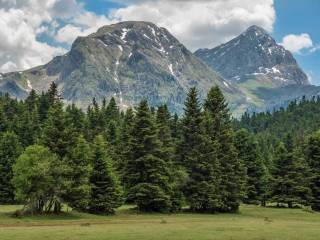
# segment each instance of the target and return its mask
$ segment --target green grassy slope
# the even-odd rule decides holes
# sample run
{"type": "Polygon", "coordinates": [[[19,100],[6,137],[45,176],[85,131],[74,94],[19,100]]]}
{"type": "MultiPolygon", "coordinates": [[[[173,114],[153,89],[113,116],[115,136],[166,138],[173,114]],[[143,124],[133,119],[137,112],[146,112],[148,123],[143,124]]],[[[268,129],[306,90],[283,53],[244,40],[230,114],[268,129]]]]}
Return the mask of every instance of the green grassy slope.
{"type": "Polygon", "coordinates": [[[240,214],[219,214],[215,215],[197,214],[174,214],[170,215],[160,214],[137,214],[133,211],[128,209],[128,207],[124,207],[118,211],[116,216],[97,216],[88,214],[68,213],[58,216],[26,217],[18,219],[11,217],[11,213],[18,207],[15,206],[0,206],[0,240],[39,240],[37,239],[55,240],[65,239],[72,240],[103,240],[111,239],[114,240],[183,240],[229,240],[233,239],[242,240],[302,240],[318,240],[320,235],[320,213],[312,213],[299,209],[286,209],[264,208],[246,205],[241,207],[240,214]]]}

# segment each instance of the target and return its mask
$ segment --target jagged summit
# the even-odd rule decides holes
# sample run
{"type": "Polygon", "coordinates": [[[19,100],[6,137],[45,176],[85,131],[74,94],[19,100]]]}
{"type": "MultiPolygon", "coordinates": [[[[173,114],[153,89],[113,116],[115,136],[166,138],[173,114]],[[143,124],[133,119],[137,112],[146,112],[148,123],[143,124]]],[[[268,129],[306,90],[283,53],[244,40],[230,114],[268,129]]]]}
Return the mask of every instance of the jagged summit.
{"type": "Polygon", "coordinates": [[[305,85],[309,84],[306,74],[301,70],[291,53],[283,48],[282,46],[277,44],[275,40],[263,29],[257,26],[251,26],[244,32],[237,37],[226,43],[212,49],[200,49],[195,54],[224,77],[234,82],[245,81],[259,76],[264,78],[264,81],[275,86],[284,86],[292,84],[298,84],[305,85]]]}
{"type": "Polygon", "coordinates": [[[236,107],[240,99],[245,99],[237,89],[232,87],[231,83],[224,80],[209,67],[196,57],[164,28],[157,27],[155,24],[147,22],[138,22],[128,21],[101,27],[97,32],[85,37],[78,37],[72,45],[71,49],[67,54],[55,58],[47,64],[26,71],[7,74],[3,75],[0,81],[0,91],[4,90],[22,99],[31,88],[39,91],[46,90],[52,80],[57,83],[64,101],[86,107],[91,101],[94,96],[99,102],[104,98],[115,97],[121,107],[125,108],[137,104],[141,99],[146,99],[154,106],[166,103],[172,111],[182,112],[185,96],[190,87],[196,86],[203,98],[211,86],[218,85],[232,102],[230,107],[236,107]],[[19,92],[19,96],[14,94],[19,92]]]}
{"type": "Polygon", "coordinates": [[[247,108],[252,111],[271,110],[276,107],[283,106],[292,100],[300,97],[304,95],[308,96],[318,94],[319,90],[316,86],[311,86],[306,75],[299,66],[291,53],[278,44],[263,28],[256,26],[251,26],[241,34],[228,42],[212,49],[200,49],[194,54],[196,55],[224,78],[230,81],[246,96],[247,102],[247,108]]]}
{"type": "Polygon", "coordinates": [[[249,34],[253,33],[257,36],[258,35],[266,35],[264,34],[268,35],[268,32],[264,29],[263,28],[256,25],[253,25],[248,28],[247,29],[243,34],[249,34]]]}

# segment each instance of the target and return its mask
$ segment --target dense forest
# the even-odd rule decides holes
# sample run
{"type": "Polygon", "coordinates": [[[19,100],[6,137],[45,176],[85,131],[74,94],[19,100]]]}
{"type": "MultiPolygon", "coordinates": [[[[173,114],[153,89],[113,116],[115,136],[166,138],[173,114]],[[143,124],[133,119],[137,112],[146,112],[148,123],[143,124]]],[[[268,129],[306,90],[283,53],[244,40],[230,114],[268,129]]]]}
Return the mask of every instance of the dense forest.
{"type": "Polygon", "coordinates": [[[166,105],[155,108],[149,106],[147,101],[141,101],[137,107],[121,111],[113,98],[108,102],[97,103],[95,99],[85,112],[74,105],[64,106],[56,85],[52,83],[48,92],[38,94],[32,90],[24,101],[15,100],[6,95],[0,96],[0,204],[23,203],[21,214],[60,213],[64,204],[76,210],[98,214],[113,214],[116,208],[125,203],[134,203],[140,212],[176,212],[185,209],[195,212],[215,213],[220,212],[237,212],[241,203],[294,207],[309,206],[314,210],[320,210],[320,132],[317,132],[320,112],[320,99],[305,100],[291,103],[287,109],[281,109],[272,113],[245,114],[240,120],[232,119],[225,99],[218,87],[212,87],[204,101],[200,100],[196,88],[191,88],[185,102],[184,114],[180,116],[170,113],[166,105]]]}

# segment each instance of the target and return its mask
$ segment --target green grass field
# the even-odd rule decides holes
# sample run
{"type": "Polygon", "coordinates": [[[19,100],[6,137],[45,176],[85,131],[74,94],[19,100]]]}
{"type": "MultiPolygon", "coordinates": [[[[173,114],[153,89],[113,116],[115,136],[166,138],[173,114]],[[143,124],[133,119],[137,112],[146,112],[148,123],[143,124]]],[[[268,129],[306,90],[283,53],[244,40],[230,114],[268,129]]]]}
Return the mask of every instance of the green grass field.
{"type": "Polygon", "coordinates": [[[239,214],[218,214],[214,215],[202,214],[193,214],[185,213],[168,215],[166,214],[138,214],[126,207],[120,208],[116,216],[98,216],[87,214],[71,213],[67,213],[57,216],[45,216],[16,218],[12,217],[12,212],[19,206],[0,206],[0,240],[50,240],[100,240],[104,239],[127,240],[208,240],[270,240],[320,240],[320,214],[300,209],[286,209],[266,208],[243,205],[239,214]]]}

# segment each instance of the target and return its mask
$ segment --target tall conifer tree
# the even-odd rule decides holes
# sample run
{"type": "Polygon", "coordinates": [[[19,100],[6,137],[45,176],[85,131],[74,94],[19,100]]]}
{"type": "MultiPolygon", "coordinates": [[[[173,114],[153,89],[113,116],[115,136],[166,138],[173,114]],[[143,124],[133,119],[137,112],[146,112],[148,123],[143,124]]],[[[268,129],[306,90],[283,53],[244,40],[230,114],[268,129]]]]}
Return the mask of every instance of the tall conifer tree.
{"type": "Polygon", "coordinates": [[[222,211],[231,212],[236,212],[239,208],[240,202],[243,197],[244,184],[245,180],[245,171],[243,166],[237,155],[236,149],[234,145],[234,133],[231,124],[231,118],[227,103],[220,89],[217,86],[210,89],[204,104],[205,111],[209,119],[208,130],[210,136],[212,140],[218,143],[217,155],[221,166],[221,180],[220,191],[223,203],[222,211]]]}
{"type": "Polygon", "coordinates": [[[211,140],[205,129],[205,116],[201,109],[200,103],[198,99],[196,88],[191,88],[188,94],[185,104],[185,110],[184,117],[182,121],[182,138],[178,148],[181,163],[187,170],[189,179],[186,184],[185,189],[186,198],[190,206],[191,210],[201,212],[217,212],[221,207],[221,197],[219,192],[220,178],[220,167],[217,160],[216,149],[216,142],[211,140]]]}
{"type": "Polygon", "coordinates": [[[64,161],[67,167],[66,173],[67,187],[66,196],[65,194],[64,199],[72,208],[80,210],[85,210],[88,206],[90,198],[91,190],[90,182],[91,170],[91,161],[92,155],[91,150],[88,144],[81,134],[76,140],[74,146],[68,146],[68,150],[66,155],[64,161]]]}
{"type": "Polygon", "coordinates": [[[296,204],[301,204],[306,205],[310,202],[311,198],[310,181],[310,170],[298,149],[294,148],[291,139],[287,139],[287,144],[280,143],[276,150],[275,163],[273,173],[273,177],[271,195],[271,201],[275,202],[279,205],[280,204],[287,204],[290,209],[296,204]]]}
{"type": "Polygon", "coordinates": [[[92,186],[90,203],[89,204],[89,211],[93,213],[104,214],[113,214],[117,207],[121,206],[122,202],[122,190],[117,176],[114,170],[112,160],[107,150],[107,145],[105,141],[101,135],[95,137],[92,147],[93,153],[93,159],[92,163],[93,169],[90,180],[92,186]]]}
{"type": "Polygon", "coordinates": [[[167,161],[161,158],[161,143],[158,139],[158,133],[156,127],[155,120],[150,111],[147,101],[142,101],[138,106],[132,131],[132,140],[130,146],[131,153],[130,155],[131,159],[128,160],[126,170],[125,182],[126,186],[129,190],[129,198],[136,202],[140,211],[170,211],[172,206],[171,198],[170,169],[167,161]]]}
{"type": "Polygon", "coordinates": [[[12,167],[21,153],[22,153],[22,148],[17,136],[11,132],[6,132],[0,135],[0,203],[14,203],[14,188],[11,182],[13,175],[13,171],[12,167]]]}
{"type": "Polygon", "coordinates": [[[235,141],[235,145],[238,151],[239,157],[243,163],[246,168],[247,177],[246,186],[246,195],[244,199],[246,203],[256,203],[260,202],[263,206],[266,204],[269,182],[268,181],[268,173],[266,168],[263,162],[261,154],[259,150],[258,142],[254,138],[247,130],[241,128],[236,134],[235,141]]]}
{"type": "Polygon", "coordinates": [[[306,156],[306,158],[311,168],[311,184],[312,196],[311,205],[312,209],[316,211],[320,211],[320,133],[319,131],[310,136],[307,143],[306,156]]]}

